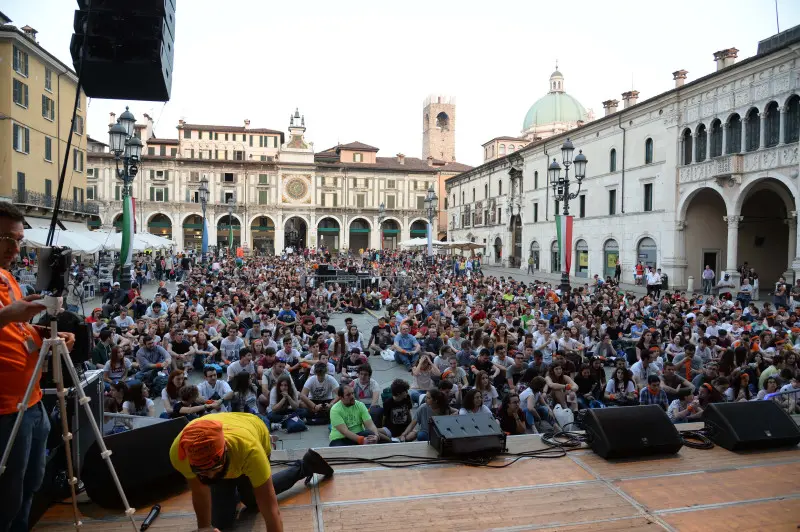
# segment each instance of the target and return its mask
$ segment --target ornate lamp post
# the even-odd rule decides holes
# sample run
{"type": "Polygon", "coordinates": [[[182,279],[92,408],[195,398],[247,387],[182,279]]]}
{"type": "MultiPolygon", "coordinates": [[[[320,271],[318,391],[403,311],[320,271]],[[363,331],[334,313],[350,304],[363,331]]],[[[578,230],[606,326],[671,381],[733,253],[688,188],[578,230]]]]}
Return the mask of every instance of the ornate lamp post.
{"type": "MultiPolygon", "coordinates": [[[[561,175],[561,166],[554,158],[548,169],[549,177],[554,199],[564,204],[563,214],[569,224],[569,201],[578,197],[585,174],[588,159],[582,154],[582,149],[573,161],[574,146],[568,138],[561,147],[562,163],[564,167],[564,176],[561,175]],[[575,179],[578,185],[576,192],[570,194],[570,183],[569,170],[574,163],[575,169],[575,179]]],[[[562,260],[561,269],[562,267],[561,286],[562,296],[568,295],[571,289],[569,282],[569,272],[566,267],[566,260],[562,260]]],[[[565,257],[567,253],[571,253],[571,238],[567,239],[566,235],[562,235],[561,244],[567,248],[561,252],[565,257]]]]}
{"type": "Polygon", "coordinates": [[[120,271],[118,280],[122,289],[129,289],[131,282],[130,272],[132,265],[132,243],[134,235],[133,225],[134,227],[132,200],[132,183],[138,171],[138,163],[140,159],[143,145],[142,141],[134,135],[135,117],[127,108],[120,116],[117,122],[109,130],[111,149],[115,159],[117,177],[123,181],[122,196],[123,205],[122,244],[120,254],[120,271]]]}
{"type": "Polygon", "coordinates": [[[432,263],[433,260],[433,248],[432,241],[433,221],[436,216],[438,208],[438,198],[434,190],[433,185],[431,185],[428,190],[424,202],[425,207],[428,220],[427,249],[428,256],[432,263]]]}
{"type": "Polygon", "coordinates": [[[208,237],[206,215],[206,210],[209,190],[208,187],[208,179],[204,176],[201,182],[201,184],[198,190],[199,199],[202,211],[202,241],[201,245],[202,263],[206,263],[206,258],[208,251],[208,237]]]}
{"type": "Polygon", "coordinates": [[[386,217],[385,210],[385,205],[382,201],[379,206],[378,213],[378,220],[379,242],[379,250],[383,250],[383,233],[382,224],[386,217]]]}
{"type": "Polygon", "coordinates": [[[229,248],[232,252],[234,242],[233,233],[232,216],[235,204],[235,199],[232,197],[227,201],[229,220],[229,248]]]}

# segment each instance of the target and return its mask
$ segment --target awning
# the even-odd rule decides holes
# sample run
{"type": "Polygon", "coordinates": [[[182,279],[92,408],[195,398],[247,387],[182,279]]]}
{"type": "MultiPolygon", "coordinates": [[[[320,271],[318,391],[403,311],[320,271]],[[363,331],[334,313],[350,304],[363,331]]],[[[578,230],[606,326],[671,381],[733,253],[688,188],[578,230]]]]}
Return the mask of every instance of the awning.
{"type": "Polygon", "coordinates": [[[60,225],[62,225],[66,230],[83,233],[90,231],[86,223],[77,222],[69,221],[59,220],[60,225]]]}
{"type": "Polygon", "coordinates": [[[25,223],[30,226],[31,229],[49,229],[51,220],[48,218],[44,218],[29,216],[25,216],[25,223]]]}
{"type": "MultiPolygon", "coordinates": [[[[68,231],[56,231],[53,241],[53,246],[65,246],[77,252],[89,254],[95,253],[101,249],[101,245],[79,233],[68,231]]],[[[48,231],[47,229],[40,228],[25,230],[25,238],[24,243],[29,246],[37,248],[45,247],[48,231]]]]}

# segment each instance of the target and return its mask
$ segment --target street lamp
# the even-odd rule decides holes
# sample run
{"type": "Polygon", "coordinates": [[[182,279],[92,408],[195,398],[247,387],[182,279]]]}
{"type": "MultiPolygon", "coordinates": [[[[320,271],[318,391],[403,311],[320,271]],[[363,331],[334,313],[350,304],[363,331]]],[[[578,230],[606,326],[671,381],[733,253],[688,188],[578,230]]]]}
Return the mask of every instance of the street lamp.
{"type": "Polygon", "coordinates": [[[204,176],[198,191],[199,200],[201,205],[202,213],[202,238],[201,243],[202,263],[206,263],[206,257],[208,250],[208,240],[206,216],[206,209],[208,198],[209,189],[208,188],[208,179],[204,176]]]}
{"type": "Polygon", "coordinates": [[[120,252],[120,271],[118,279],[122,289],[129,289],[131,280],[133,228],[132,189],[132,183],[138,172],[138,163],[140,159],[143,146],[142,141],[134,135],[135,117],[127,107],[116,122],[109,130],[109,136],[111,147],[111,151],[114,155],[117,177],[123,181],[122,193],[123,211],[122,236],[122,244],[120,252]]]}
{"type": "Polygon", "coordinates": [[[428,255],[432,263],[433,259],[432,231],[433,229],[433,221],[436,215],[438,206],[438,198],[435,193],[433,185],[431,185],[428,190],[425,198],[424,203],[429,224],[428,227],[427,246],[428,255]]]}
{"type": "Polygon", "coordinates": [[[385,205],[382,201],[379,206],[378,213],[379,240],[379,250],[383,249],[383,233],[382,224],[386,217],[385,210],[385,205]]]}
{"type": "Polygon", "coordinates": [[[228,209],[229,223],[229,247],[232,252],[233,248],[233,244],[234,240],[233,237],[233,233],[232,216],[235,204],[235,199],[232,197],[230,197],[227,202],[228,209]]]}
{"type": "MultiPolygon", "coordinates": [[[[563,215],[569,217],[569,200],[577,198],[580,192],[585,173],[588,160],[581,150],[577,156],[573,158],[574,146],[568,137],[562,146],[561,150],[564,169],[564,176],[561,175],[561,166],[554,158],[548,169],[548,174],[555,201],[564,203],[563,215]],[[574,164],[575,170],[575,179],[578,184],[577,192],[570,193],[570,187],[569,168],[574,164]]],[[[566,261],[563,260],[561,266],[562,270],[561,285],[562,297],[567,296],[571,290],[569,282],[569,273],[566,268],[566,261]]],[[[571,247],[571,242],[567,242],[562,238],[562,245],[571,247]]],[[[571,253],[571,248],[562,254],[571,253]]]]}

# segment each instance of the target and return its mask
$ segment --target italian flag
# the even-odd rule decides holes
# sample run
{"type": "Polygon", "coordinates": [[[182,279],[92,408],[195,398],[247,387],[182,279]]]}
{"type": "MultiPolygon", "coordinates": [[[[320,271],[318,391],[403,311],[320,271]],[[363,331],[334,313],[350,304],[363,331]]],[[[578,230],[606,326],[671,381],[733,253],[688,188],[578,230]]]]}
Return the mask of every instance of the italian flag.
{"type": "Polygon", "coordinates": [[[571,272],[571,245],[573,233],[573,216],[556,215],[556,224],[560,261],[562,271],[571,272]]]}
{"type": "Polygon", "coordinates": [[[132,243],[135,231],[134,222],[133,199],[129,193],[124,195],[123,201],[122,240],[120,255],[120,279],[127,279],[131,272],[125,270],[125,265],[132,265],[132,243]]]}

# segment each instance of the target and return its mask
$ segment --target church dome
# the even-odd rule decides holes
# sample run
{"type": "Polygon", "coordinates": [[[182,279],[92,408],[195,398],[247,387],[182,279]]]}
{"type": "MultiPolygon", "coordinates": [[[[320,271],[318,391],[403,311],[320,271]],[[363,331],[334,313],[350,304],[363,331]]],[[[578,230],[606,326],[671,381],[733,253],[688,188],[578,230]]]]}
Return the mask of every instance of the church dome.
{"type": "Polygon", "coordinates": [[[525,117],[523,125],[523,133],[535,127],[556,123],[573,123],[579,121],[587,121],[587,112],[579,101],[565,92],[564,87],[564,77],[557,69],[550,77],[550,91],[531,106],[525,117]]]}

